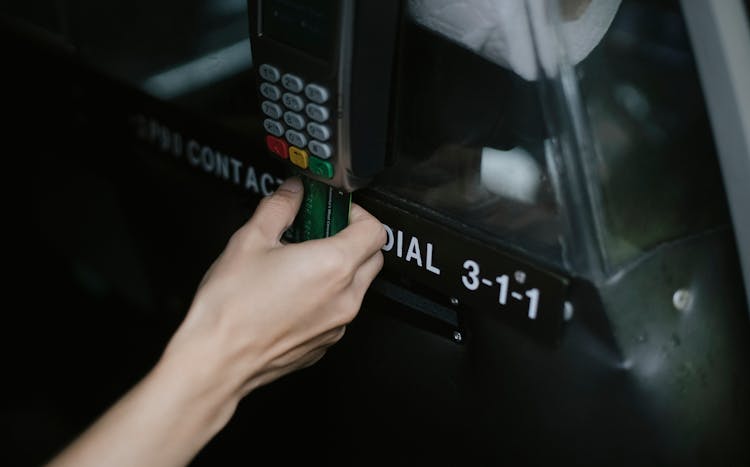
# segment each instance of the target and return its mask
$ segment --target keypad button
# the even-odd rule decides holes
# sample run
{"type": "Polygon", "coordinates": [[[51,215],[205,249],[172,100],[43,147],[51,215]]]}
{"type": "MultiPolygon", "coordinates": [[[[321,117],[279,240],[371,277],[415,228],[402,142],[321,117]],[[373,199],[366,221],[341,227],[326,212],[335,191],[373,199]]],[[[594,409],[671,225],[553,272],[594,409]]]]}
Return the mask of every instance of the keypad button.
{"type": "Polygon", "coordinates": [[[304,87],[304,83],[302,79],[295,75],[287,73],[281,77],[281,84],[288,90],[293,92],[298,93],[302,91],[304,87]]]}
{"type": "Polygon", "coordinates": [[[306,122],[303,116],[292,112],[285,112],[283,116],[284,122],[289,126],[297,130],[301,130],[301,129],[305,128],[306,122]]]}
{"type": "Polygon", "coordinates": [[[307,144],[307,139],[304,134],[290,129],[286,131],[285,136],[288,141],[295,146],[301,147],[305,147],[307,144]]]}
{"type": "Polygon", "coordinates": [[[331,133],[329,127],[314,122],[310,122],[307,126],[307,131],[309,135],[318,140],[323,141],[327,141],[330,137],[331,133]]]}
{"type": "Polygon", "coordinates": [[[294,94],[288,93],[284,93],[282,96],[282,101],[285,106],[291,110],[297,112],[301,112],[304,108],[304,100],[299,96],[294,94]]]}
{"type": "Polygon", "coordinates": [[[284,159],[288,159],[288,147],[287,143],[283,140],[267,134],[266,139],[266,143],[267,147],[271,152],[284,159]]]}
{"type": "Polygon", "coordinates": [[[319,105],[313,104],[308,104],[306,107],[306,114],[312,119],[318,122],[325,122],[327,119],[328,121],[329,113],[328,109],[319,105]]]}
{"type": "Polygon", "coordinates": [[[260,91],[263,96],[268,99],[272,101],[277,101],[281,96],[281,92],[280,88],[276,86],[265,82],[260,85],[260,91]]]}
{"type": "Polygon", "coordinates": [[[324,178],[329,179],[333,178],[334,173],[334,169],[332,165],[328,162],[314,157],[309,157],[309,168],[310,172],[314,174],[324,178]]]}
{"type": "Polygon", "coordinates": [[[269,133],[275,136],[280,137],[284,134],[285,129],[281,123],[275,120],[269,119],[265,119],[263,123],[265,130],[269,133]]]}
{"type": "Polygon", "coordinates": [[[330,145],[313,140],[309,142],[308,148],[312,154],[322,159],[329,159],[332,154],[332,150],[330,145]]]}
{"type": "Polygon", "coordinates": [[[259,68],[259,73],[262,78],[267,81],[274,83],[279,80],[281,75],[279,70],[275,67],[271,65],[267,64],[262,64],[259,68]]]}
{"type": "Polygon", "coordinates": [[[323,104],[327,101],[329,97],[329,93],[327,89],[319,85],[315,84],[308,84],[305,88],[305,95],[312,101],[319,104],[323,104]]]}
{"type": "Polygon", "coordinates": [[[289,147],[289,157],[291,162],[295,165],[303,169],[307,169],[309,165],[309,154],[303,149],[293,146],[289,147]]]}
{"type": "Polygon", "coordinates": [[[278,105],[269,101],[264,101],[261,105],[263,113],[269,117],[277,120],[281,118],[283,114],[282,108],[278,105]]]}

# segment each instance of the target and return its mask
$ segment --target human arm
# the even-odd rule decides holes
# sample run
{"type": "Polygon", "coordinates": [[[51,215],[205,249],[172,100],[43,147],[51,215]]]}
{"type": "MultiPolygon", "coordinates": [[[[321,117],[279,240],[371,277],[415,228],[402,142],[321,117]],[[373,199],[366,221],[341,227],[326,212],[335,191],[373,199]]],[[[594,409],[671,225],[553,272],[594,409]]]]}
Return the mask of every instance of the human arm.
{"type": "Polygon", "coordinates": [[[161,466],[186,464],[230,419],[240,399],[253,390],[286,374],[317,362],[329,347],[343,336],[345,326],[355,318],[366,290],[382,266],[380,249],[385,242],[385,233],[381,224],[359,206],[353,204],[349,226],[331,238],[286,245],[279,240],[299,208],[302,196],[300,180],[290,179],[271,196],[262,200],[251,219],[233,235],[225,249],[207,272],[199,287],[188,313],[153,370],[76,441],[52,461],[50,465],[106,465],[110,466],[143,465],[161,466]]]}

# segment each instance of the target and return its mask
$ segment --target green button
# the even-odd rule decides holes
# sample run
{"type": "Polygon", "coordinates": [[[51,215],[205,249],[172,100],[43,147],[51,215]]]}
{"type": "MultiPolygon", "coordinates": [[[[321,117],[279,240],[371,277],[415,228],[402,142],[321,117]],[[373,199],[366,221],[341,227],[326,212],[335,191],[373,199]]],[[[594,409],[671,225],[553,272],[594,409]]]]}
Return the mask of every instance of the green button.
{"type": "Polygon", "coordinates": [[[315,157],[310,156],[309,161],[309,170],[314,174],[324,178],[329,179],[333,178],[334,172],[333,166],[328,162],[315,157]]]}

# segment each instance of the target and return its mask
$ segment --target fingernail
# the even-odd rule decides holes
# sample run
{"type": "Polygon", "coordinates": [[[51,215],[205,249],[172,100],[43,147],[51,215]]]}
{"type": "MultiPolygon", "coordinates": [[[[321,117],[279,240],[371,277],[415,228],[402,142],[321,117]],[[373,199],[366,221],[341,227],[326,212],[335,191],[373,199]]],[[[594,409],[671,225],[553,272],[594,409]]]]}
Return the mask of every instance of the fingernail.
{"type": "Polygon", "coordinates": [[[297,176],[289,178],[285,181],[279,186],[278,190],[282,190],[290,192],[295,193],[299,192],[302,188],[302,184],[300,179],[297,176]]]}

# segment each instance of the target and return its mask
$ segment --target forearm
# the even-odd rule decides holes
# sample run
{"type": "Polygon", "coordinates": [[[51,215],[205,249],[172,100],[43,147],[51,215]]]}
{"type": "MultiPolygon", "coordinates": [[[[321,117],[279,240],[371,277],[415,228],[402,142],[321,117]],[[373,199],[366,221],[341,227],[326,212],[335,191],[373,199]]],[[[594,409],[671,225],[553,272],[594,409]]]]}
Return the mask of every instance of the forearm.
{"type": "Polygon", "coordinates": [[[380,249],[387,241],[383,225],[356,204],[351,205],[350,225],[333,237],[288,246],[281,241],[284,232],[293,222],[302,200],[302,183],[294,177],[279,187],[274,195],[263,200],[251,219],[233,235],[224,251],[207,273],[200,285],[186,318],[170,342],[156,368],[68,448],[52,461],[51,466],[164,466],[185,465],[230,419],[240,399],[254,389],[318,361],[329,347],[341,338],[347,325],[356,315],[367,288],[384,263],[380,249]],[[298,287],[290,291],[288,277],[297,278],[298,287]]]}
{"type": "Polygon", "coordinates": [[[112,407],[71,445],[51,462],[49,466],[74,466],[78,467],[107,465],[111,467],[130,466],[174,466],[187,464],[206,443],[224,426],[234,411],[237,401],[226,386],[218,384],[209,387],[194,380],[194,375],[183,370],[196,362],[190,362],[186,365],[179,365],[175,362],[162,360],[147,376],[112,407]]]}

